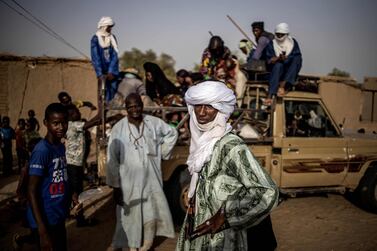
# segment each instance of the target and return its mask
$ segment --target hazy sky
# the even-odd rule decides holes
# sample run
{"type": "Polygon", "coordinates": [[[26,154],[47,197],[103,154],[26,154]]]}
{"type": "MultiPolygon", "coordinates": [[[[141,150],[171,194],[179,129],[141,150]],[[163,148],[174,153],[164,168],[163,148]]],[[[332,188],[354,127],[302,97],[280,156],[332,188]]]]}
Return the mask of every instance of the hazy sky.
{"type": "MultiPolygon", "coordinates": [[[[117,37],[121,52],[135,48],[142,50],[152,49],[159,54],[163,52],[172,56],[176,61],[176,70],[182,68],[191,69],[195,63],[199,63],[203,49],[207,46],[210,36],[208,31],[221,36],[232,51],[238,51],[238,42],[243,36],[228,19],[225,15],[229,15],[252,37],[250,25],[253,21],[263,20],[267,31],[272,31],[278,23],[285,22],[289,24],[292,36],[299,42],[303,56],[303,67],[300,73],[307,74],[326,75],[335,67],[348,72],[360,82],[367,76],[377,77],[377,50],[376,46],[377,30],[377,0],[270,0],[266,1],[238,0],[215,0],[211,1],[201,0],[136,0],[132,1],[122,0],[16,0],[24,7],[46,23],[68,41],[90,57],[89,41],[96,30],[97,22],[101,16],[111,16],[116,23],[113,32],[117,37]]],[[[0,0],[0,33],[3,34],[0,43],[0,51],[23,56],[82,57],[75,51],[43,32],[6,6],[3,1],[13,5],[12,0],[0,0]]]]}

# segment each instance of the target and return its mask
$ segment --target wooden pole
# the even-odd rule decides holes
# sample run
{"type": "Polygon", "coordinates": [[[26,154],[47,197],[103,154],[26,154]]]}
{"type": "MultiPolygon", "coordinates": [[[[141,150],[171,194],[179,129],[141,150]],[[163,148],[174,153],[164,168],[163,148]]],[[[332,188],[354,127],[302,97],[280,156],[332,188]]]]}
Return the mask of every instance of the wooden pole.
{"type": "Polygon", "coordinates": [[[239,25],[228,15],[227,14],[228,19],[232,22],[241,33],[251,42],[253,46],[256,46],[249,36],[245,33],[239,25]]]}

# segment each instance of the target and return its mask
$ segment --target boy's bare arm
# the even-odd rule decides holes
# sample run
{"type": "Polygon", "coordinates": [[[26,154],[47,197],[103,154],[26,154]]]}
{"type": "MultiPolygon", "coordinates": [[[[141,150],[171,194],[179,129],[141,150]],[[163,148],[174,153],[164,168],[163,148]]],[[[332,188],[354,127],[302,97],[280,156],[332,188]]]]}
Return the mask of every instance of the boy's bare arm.
{"type": "MultiPolygon", "coordinates": [[[[90,128],[101,124],[101,118],[96,116],[92,119],[88,121],[84,124],[84,130],[86,130],[90,128]]],[[[120,120],[125,116],[121,114],[116,114],[112,116],[106,118],[106,123],[114,123],[114,124],[120,120]]]]}
{"type": "Polygon", "coordinates": [[[95,106],[89,101],[83,101],[83,106],[90,108],[92,110],[96,110],[97,109],[96,106],[95,106]]]}
{"type": "Polygon", "coordinates": [[[39,231],[41,249],[44,250],[52,250],[52,243],[47,230],[45,222],[43,221],[43,217],[41,211],[41,197],[39,193],[39,189],[38,189],[41,183],[43,177],[32,175],[29,178],[28,191],[28,195],[33,214],[35,220],[38,227],[38,233],[39,231]]]}

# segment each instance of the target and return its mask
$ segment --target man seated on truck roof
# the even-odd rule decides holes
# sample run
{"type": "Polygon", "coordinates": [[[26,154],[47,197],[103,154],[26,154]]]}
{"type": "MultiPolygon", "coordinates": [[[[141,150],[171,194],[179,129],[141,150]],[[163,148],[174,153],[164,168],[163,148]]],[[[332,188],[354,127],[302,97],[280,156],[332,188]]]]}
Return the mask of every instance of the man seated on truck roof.
{"type": "Polygon", "coordinates": [[[271,105],[274,96],[284,96],[286,91],[294,85],[302,65],[302,55],[298,44],[296,40],[290,36],[290,32],[288,24],[284,23],[279,23],[275,29],[275,38],[270,42],[266,48],[267,63],[270,71],[271,71],[269,79],[269,89],[268,98],[264,101],[265,105],[271,105]]]}
{"type": "Polygon", "coordinates": [[[241,39],[239,43],[239,49],[245,54],[247,58],[246,57],[246,62],[249,63],[251,62],[251,52],[253,49],[252,45],[253,46],[252,42],[246,39],[241,39]]]}
{"type": "Polygon", "coordinates": [[[260,21],[256,22],[251,23],[252,30],[253,35],[254,34],[256,42],[256,47],[251,53],[251,60],[266,60],[266,53],[265,49],[270,42],[274,39],[274,35],[271,33],[264,30],[264,22],[260,21]]]}
{"type": "MultiPolygon", "coordinates": [[[[273,34],[264,30],[264,22],[260,21],[251,23],[252,31],[254,35],[256,43],[255,48],[251,48],[251,41],[244,39],[240,41],[240,49],[245,53],[247,52],[248,57],[247,58],[247,64],[243,67],[247,70],[253,73],[258,72],[266,72],[266,48],[272,39],[273,40],[274,36],[273,34]]],[[[269,76],[264,74],[261,80],[264,80],[269,76]]],[[[253,79],[257,79],[254,76],[253,79]]]]}

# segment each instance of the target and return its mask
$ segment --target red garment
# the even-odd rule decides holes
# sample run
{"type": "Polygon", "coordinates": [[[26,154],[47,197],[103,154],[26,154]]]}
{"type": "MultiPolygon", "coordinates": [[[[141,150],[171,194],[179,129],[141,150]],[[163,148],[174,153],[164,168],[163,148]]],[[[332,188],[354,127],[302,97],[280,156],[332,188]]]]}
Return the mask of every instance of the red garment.
{"type": "Polygon", "coordinates": [[[24,135],[25,129],[21,130],[22,129],[17,128],[15,133],[16,141],[16,149],[26,149],[26,143],[24,137],[24,135]]]}

